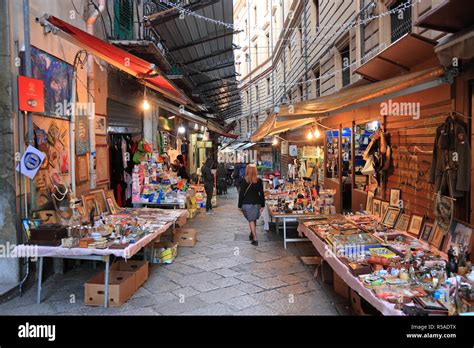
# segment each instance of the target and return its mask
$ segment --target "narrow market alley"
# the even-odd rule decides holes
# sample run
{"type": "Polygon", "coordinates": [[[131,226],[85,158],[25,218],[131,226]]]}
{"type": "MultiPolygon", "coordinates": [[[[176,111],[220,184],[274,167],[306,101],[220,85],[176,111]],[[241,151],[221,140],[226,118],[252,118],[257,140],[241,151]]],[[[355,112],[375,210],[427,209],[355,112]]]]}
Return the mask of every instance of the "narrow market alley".
{"type": "Polygon", "coordinates": [[[193,248],[178,247],[178,256],[172,265],[150,265],[148,280],[125,305],[114,308],[84,306],[84,284],[95,272],[92,262],[84,263],[63,275],[52,275],[43,285],[43,303],[36,305],[36,285],[28,289],[24,295],[0,305],[0,312],[6,315],[198,315],[338,315],[349,314],[345,300],[334,292],[331,285],[324,285],[313,278],[314,268],[303,264],[298,256],[313,255],[314,249],[310,243],[291,243],[286,251],[280,236],[273,232],[264,232],[261,221],[258,227],[259,247],[252,246],[248,240],[247,223],[237,209],[237,191],[230,188],[228,196],[219,197],[219,205],[211,216],[202,213],[188,222],[187,227],[198,229],[198,244],[193,248]]]}

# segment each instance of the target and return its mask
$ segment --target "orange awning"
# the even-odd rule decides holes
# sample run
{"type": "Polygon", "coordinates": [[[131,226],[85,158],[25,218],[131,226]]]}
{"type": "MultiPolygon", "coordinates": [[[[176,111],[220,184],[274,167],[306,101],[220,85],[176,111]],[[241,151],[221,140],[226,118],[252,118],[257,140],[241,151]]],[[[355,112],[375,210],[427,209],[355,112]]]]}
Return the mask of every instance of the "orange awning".
{"type": "Polygon", "coordinates": [[[390,94],[402,91],[406,89],[420,85],[426,82],[431,82],[444,75],[444,70],[441,66],[420,71],[365,85],[346,89],[334,94],[298,103],[293,105],[289,108],[288,106],[282,107],[278,116],[278,120],[292,120],[316,117],[323,117],[328,116],[330,112],[334,112],[347,107],[363,103],[369,103],[373,100],[379,99],[385,96],[389,97],[390,94]]]}
{"type": "Polygon", "coordinates": [[[45,18],[51,25],[57,28],[63,33],[73,42],[97,57],[105,61],[111,65],[139,79],[143,79],[147,86],[161,93],[167,97],[181,104],[188,104],[192,102],[182,91],[169,81],[155,65],[108,43],[72,25],[71,25],[56,17],[46,15],[45,18]]]}
{"type": "Polygon", "coordinates": [[[271,134],[276,134],[306,125],[311,123],[318,119],[330,116],[333,113],[345,111],[346,108],[356,108],[361,106],[390,98],[394,94],[404,91],[407,93],[414,93],[409,89],[422,86],[426,83],[430,83],[429,86],[424,86],[425,89],[433,87],[431,82],[444,75],[444,70],[441,66],[400,76],[390,79],[361,86],[350,88],[331,95],[318,98],[298,103],[288,106],[281,107],[279,113],[270,115],[265,121],[251,136],[251,141],[256,142],[271,134]]]}

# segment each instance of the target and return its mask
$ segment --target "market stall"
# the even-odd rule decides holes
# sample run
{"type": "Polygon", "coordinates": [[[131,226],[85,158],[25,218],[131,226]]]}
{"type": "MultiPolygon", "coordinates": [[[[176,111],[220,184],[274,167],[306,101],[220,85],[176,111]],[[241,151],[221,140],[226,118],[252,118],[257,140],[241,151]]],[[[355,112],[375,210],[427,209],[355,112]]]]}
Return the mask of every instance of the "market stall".
{"type": "MultiPolygon", "coordinates": [[[[43,224],[33,221],[25,221],[24,225],[30,243],[15,247],[14,253],[20,257],[33,257],[38,258],[38,276],[37,303],[41,302],[41,290],[43,263],[44,257],[67,259],[75,259],[101,261],[105,263],[104,281],[102,284],[104,288],[104,306],[108,307],[109,274],[110,258],[113,256],[127,260],[146,247],[151,247],[151,262],[155,258],[154,243],[164,233],[175,226],[177,221],[187,216],[187,210],[138,209],[120,209],[114,206],[115,202],[111,197],[100,203],[100,198],[96,201],[92,193],[89,200],[87,195],[84,200],[85,206],[92,203],[93,207],[90,212],[90,223],[84,224],[84,218],[74,209],[73,217],[68,225],[56,224],[43,224]],[[109,209],[113,210],[113,214],[107,214],[101,210],[102,204],[110,204],[109,209]],[[100,216],[94,216],[94,211],[100,211],[100,216]]],[[[144,251],[144,260],[147,255],[144,251]]],[[[105,197],[103,191],[101,196],[105,197]]]]}
{"type": "MultiPolygon", "coordinates": [[[[415,313],[429,315],[448,315],[472,311],[472,289],[474,273],[466,274],[470,269],[470,263],[466,257],[466,247],[458,243],[465,235],[451,244],[447,255],[425,240],[425,234],[433,232],[425,228],[419,236],[408,232],[416,223],[406,219],[396,207],[389,207],[382,219],[375,215],[359,214],[346,216],[340,215],[322,215],[310,221],[300,222],[297,230],[304,234],[313,244],[321,257],[329,264],[337,278],[345,283],[346,287],[364,299],[381,313],[385,315],[414,315],[415,313]],[[455,249],[459,257],[454,258],[455,249]]],[[[436,235],[441,232],[433,231],[436,235]]]]}

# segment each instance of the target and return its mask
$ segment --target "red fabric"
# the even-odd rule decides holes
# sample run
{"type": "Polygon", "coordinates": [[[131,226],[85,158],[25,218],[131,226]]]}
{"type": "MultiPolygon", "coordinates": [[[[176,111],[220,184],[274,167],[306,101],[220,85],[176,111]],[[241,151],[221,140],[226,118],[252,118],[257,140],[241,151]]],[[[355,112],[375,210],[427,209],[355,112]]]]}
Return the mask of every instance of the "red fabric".
{"type": "MultiPolygon", "coordinates": [[[[61,20],[53,16],[49,16],[48,21],[67,35],[77,44],[104,61],[130,74],[139,78],[143,78],[148,73],[150,73],[152,63],[150,63],[126,51],[116,47],[98,38],[87,33],[80,29],[61,20]]],[[[190,103],[189,98],[181,91],[176,87],[164,76],[160,73],[151,77],[146,78],[147,85],[151,88],[155,89],[167,96],[182,103],[186,104],[190,103]]]]}

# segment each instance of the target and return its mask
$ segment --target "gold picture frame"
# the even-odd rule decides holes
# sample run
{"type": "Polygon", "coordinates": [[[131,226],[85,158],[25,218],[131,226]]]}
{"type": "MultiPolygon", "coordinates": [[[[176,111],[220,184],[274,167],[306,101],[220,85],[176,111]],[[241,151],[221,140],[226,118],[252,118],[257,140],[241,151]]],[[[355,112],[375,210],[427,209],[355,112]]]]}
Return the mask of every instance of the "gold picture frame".
{"type": "Polygon", "coordinates": [[[382,201],[381,204],[381,215],[380,213],[381,218],[383,218],[389,206],[389,202],[385,201],[382,201]]]}
{"type": "Polygon", "coordinates": [[[375,215],[381,218],[381,205],[382,201],[379,199],[374,199],[373,202],[372,211],[373,215],[375,215]]]}
{"type": "Polygon", "coordinates": [[[400,204],[401,190],[399,189],[390,189],[390,201],[389,199],[390,206],[401,207],[400,204]]]}
{"type": "Polygon", "coordinates": [[[433,236],[434,226],[432,223],[428,223],[426,221],[419,236],[419,239],[428,242],[432,239],[433,236]]]}
{"type": "Polygon", "coordinates": [[[120,212],[122,208],[117,204],[113,190],[107,190],[105,194],[106,196],[107,202],[109,206],[109,209],[112,214],[115,214],[120,212]],[[114,210],[115,212],[115,213],[113,212],[114,210]]]}
{"type": "Polygon", "coordinates": [[[406,232],[408,228],[410,221],[410,217],[412,217],[408,214],[401,214],[395,226],[395,229],[401,231],[406,232]]]}
{"type": "Polygon", "coordinates": [[[382,224],[390,228],[394,228],[394,227],[397,222],[401,209],[397,207],[394,207],[390,206],[386,211],[384,216],[382,219],[382,224]]]}
{"type": "Polygon", "coordinates": [[[444,236],[444,234],[442,230],[437,223],[436,223],[434,227],[433,228],[432,236],[430,240],[429,239],[429,244],[438,249],[439,249],[442,243],[444,236]]]}
{"type": "Polygon", "coordinates": [[[418,237],[421,231],[423,224],[424,217],[416,215],[412,215],[409,226],[407,232],[418,237]]]}

